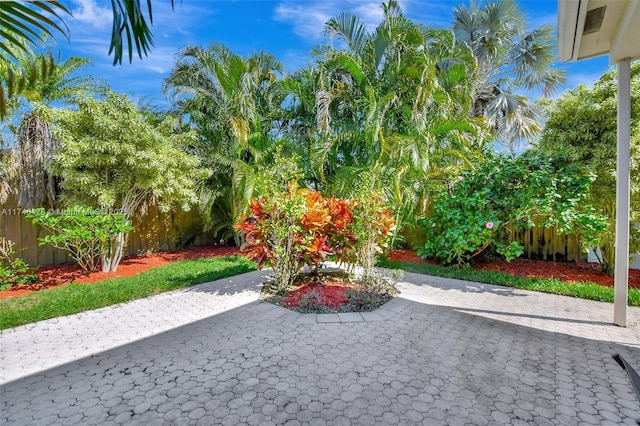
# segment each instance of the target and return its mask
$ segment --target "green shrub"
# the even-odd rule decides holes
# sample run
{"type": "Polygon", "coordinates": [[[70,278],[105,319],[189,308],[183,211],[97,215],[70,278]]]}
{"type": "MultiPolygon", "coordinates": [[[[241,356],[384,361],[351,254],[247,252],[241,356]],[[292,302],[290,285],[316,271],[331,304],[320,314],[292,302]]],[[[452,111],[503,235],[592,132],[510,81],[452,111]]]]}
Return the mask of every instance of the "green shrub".
{"type": "Polygon", "coordinates": [[[104,263],[112,259],[113,251],[119,248],[119,238],[124,238],[124,234],[134,229],[122,213],[106,213],[101,210],[82,206],[75,206],[59,212],[49,211],[42,208],[29,210],[26,216],[33,224],[39,226],[48,231],[49,235],[38,238],[40,245],[48,245],[67,251],[85,272],[91,272],[97,269],[99,260],[104,263]]]}
{"type": "Polygon", "coordinates": [[[486,161],[476,169],[463,174],[451,183],[449,189],[436,195],[433,214],[419,221],[426,231],[427,243],[418,252],[421,256],[438,258],[445,263],[465,263],[472,257],[490,246],[499,254],[510,260],[521,255],[524,249],[517,241],[510,241],[510,229],[530,229],[538,222],[561,233],[575,233],[584,249],[598,243],[598,235],[607,226],[605,218],[597,214],[594,208],[589,204],[589,186],[593,177],[583,172],[576,166],[564,165],[563,161],[529,153],[525,153],[515,158],[504,155],[487,154],[486,161]]]}
{"type": "Polygon", "coordinates": [[[320,314],[327,313],[331,312],[331,309],[327,307],[324,303],[320,294],[317,290],[312,290],[305,294],[301,299],[298,305],[297,311],[303,313],[313,313],[320,314]]]}
{"type": "Polygon", "coordinates": [[[0,236],[0,289],[4,289],[13,286],[17,285],[35,283],[39,281],[39,278],[26,263],[22,258],[15,258],[14,243],[10,240],[0,236]]]}

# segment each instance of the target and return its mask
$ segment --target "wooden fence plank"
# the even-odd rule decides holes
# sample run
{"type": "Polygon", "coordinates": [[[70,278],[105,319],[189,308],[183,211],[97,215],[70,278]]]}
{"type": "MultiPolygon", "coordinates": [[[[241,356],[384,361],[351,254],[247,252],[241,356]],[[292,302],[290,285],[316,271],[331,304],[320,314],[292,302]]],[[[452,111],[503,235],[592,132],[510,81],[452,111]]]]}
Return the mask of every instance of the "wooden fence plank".
{"type": "MultiPolygon", "coordinates": [[[[202,222],[198,215],[194,216],[190,212],[163,213],[155,206],[151,206],[138,224],[134,222],[135,230],[129,234],[126,255],[134,255],[158,251],[175,250],[178,245],[191,238],[198,245],[211,245],[215,240],[210,234],[201,232],[202,222]],[[196,238],[192,237],[196,231],[196,238]]],[[[14,248],[17,256],[22,257],[30,266],[44,266],[56,263],[64,263],[72,261],[66,252],[49,246],[39,247],[37,237],[42,235],[42,230],[38,230],[28,221],[24,217],[17,208],[15,197],[10,197],[5,204],[0,206],[0,236],[10,239],[15,243],[14,248]]]]}

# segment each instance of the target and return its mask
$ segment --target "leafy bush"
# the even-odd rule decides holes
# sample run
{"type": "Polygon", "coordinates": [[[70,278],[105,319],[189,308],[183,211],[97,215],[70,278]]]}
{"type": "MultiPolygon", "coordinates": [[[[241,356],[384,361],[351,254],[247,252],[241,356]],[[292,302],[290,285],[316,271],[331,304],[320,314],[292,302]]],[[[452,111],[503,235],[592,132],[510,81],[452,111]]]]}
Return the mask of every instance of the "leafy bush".
{"type": "Polygon", "coordinates": [[[289,190],[274,194],[269,198],[264,197],[252,200],[250,207],[252,215],[237,226],[246,240],[242,248],[254,260],[258,263],[258,269],[268,262],[276,272],[275,290],[279,292],[285,291],[294,281],[303,265],[308,265],[314,269],[331,254],[341,258],[347,255],[348,241],[355,240],[355,235],[348,229],[352,218],[348,200],[323,199],[320,193],[292,186],[289,190]],[[333,241],[338,250],[333,249],[333,241]]]}
{"type": "Polygon", "coordinates": [[[449,190],[436,194],[433,214],[418,223],[426,229],[427,243],[418,252],[421,256],[436,257],[446,263],[464,263],[491,245],[498,254],[510,260],[521,255],[524,249],[517,241],[509,242],[510,227],[517,229],[528,229],[541,222],[545,227],[554,227],[559,233],[574,233],[580,238],[583,249],[598,243],[598,235],[607,225],[604,217],[598,215],[593,207],[588,204],[591,176],[582,172],[577,166],[567,165],[563,161],[529,153],[514,158],[504,155],[487,154],[486,161],[475,170],[463,174],[451,183],[449,190]]]}
{"type": "Polygon", "coordinates": [[[15,258],[14,243],[10,240],[0,236],[0,289],[17,285],[35,283],[39,281],[38,275],[32,272],[32,270],[22,258],[15,258]]]}
{"type": "Polygon", "coordinates": [[[80,206],[75,206],[59,212],[48,211],[42,208],[30,210],[26,216],[28,220],[48,231],[49,235],[38,238],[40,245],[50,244],[54,247],[67,251],[85,272],[91,272],[97,269],[99,259],[104,263],[111,260],[112,252],[120,246],[119,238],[123,238],[124,234],[134,229],[122,213],[108,213],[88,207],[80,206]]]}
{"type": "Polygon", "coordinates": [[[359,279],[360,284],[366,287],[367,285],[375,286],[377,282],[382,277],[377,277],[374,269],[377,256],[383,252],[388,246],[391,231],[394,229],[394,220],[392,216],[393,211],[387,208],[382,197],[378,194],[370,194],[368,199],[363,198],[355,203],[353,210],[353,219],[351,229],[356,236],[356,240],[353,247],[355,254],[356,264],[362,268],[362,275],[359,279]]]}
{"type": "Polygon", "coordinates": [[[284,292],[292,285],[302,266],[307,265],[316,271],[320,263],[333,255],[338,263],[356,264],[363,267],[365,277],[372,277],[375,257],[386,246],[394,226],[394,221],[381,196],[363,190],[357,199],[325,198],[317,191],[299,188],[296,182],[302,178],[295,155],[284,157],[278,149],[274,156],[274,161],[257,176],[256,190],[260,197],[252,199],[250,206],[251,216],[236,226],[245,240],[242,248],[261,267],[266,263],[272,266],[276,273],[275,292],[284,292]]]}
{"type": "MultiPolygon", "coordinates": [[[[609,226],[600,236],[599,249],[594,252],[601,264],[603,271],[613,275],[615,262],[616,180],[617,121],[617,70],[611,69],[602,74],[599,80],[589,87],[581,85],[565,93],[549,106],[544,130],[534,148],[551,156],[557,156],[560,152],[570,160],[593,172],[597,176],[590,188],[591,196],[590,201],[600,214],[608,217],[609,226]]],[[[640,62],[636,62],[631,65],[631,133],[630,145],[631,149],[630,196],[630,224],[640,224],[640,62]]],[[[640,228],[633,225],[630,229],[629,249],[631,254],[640,251],[640,228]]]]}

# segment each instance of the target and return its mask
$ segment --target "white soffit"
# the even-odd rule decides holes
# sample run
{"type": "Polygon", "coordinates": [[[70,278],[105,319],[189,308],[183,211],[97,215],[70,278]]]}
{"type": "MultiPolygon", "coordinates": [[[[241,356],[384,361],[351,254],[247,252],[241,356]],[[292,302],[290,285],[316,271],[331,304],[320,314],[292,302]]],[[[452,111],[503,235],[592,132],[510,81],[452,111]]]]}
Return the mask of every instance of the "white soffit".
{"type": "Polygon", "coordinates": [[[602,55],[609,54],[612,64],[623,58],[640,59],[640,0],[559,0],[558,7],[558,53],[562,62],[574,61],[602,55]],[[604,12],[599,30],[585,33],[585,24],[589,12],[605,7],[604,12]]]}

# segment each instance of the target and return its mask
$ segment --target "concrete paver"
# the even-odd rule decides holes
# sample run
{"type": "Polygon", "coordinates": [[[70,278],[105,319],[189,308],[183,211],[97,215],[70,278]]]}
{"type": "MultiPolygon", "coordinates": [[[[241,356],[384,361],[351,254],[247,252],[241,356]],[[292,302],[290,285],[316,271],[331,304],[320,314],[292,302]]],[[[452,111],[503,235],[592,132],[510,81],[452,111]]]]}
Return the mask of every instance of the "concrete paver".
{"type": "Polygon", "coordinates": [[[279,424],[426,424],[430,425],[549,424],[633,424],[640,415],[640,406],[624,372],[610,356],[619,353],[640,369],[640,308],[629,308],[630,328],[611,326],[612,305],[533,292],[407,273],[399,286],[402,295],[374,312],[354,315],[301,315],[258,301],[259,283],[265,278],[256,272],[109,308],[6,330],[0,334],[0,379],[0,424],[254,424],[258,425],[279,424]]]}

